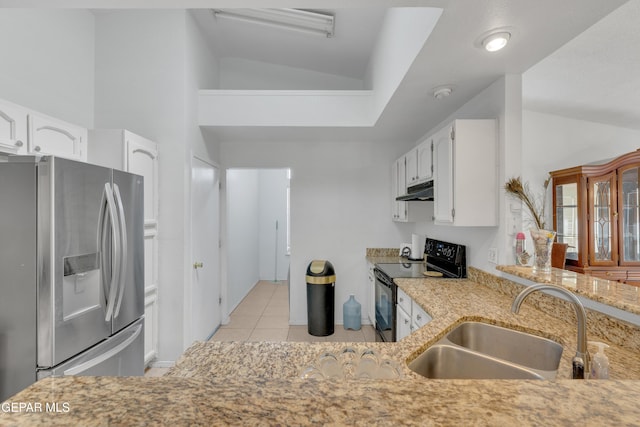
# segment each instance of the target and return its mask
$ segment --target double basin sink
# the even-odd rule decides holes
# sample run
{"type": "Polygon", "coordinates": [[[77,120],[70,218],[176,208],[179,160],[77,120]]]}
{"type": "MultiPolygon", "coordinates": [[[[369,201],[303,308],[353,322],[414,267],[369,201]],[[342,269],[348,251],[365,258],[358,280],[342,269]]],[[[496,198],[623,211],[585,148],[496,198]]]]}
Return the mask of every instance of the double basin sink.
{"type": "Polygon", "coordinates": [[[440,379],[555,379],[563,349],[557,342],[531,334],[481,322],[464,322],[451,331],[443,338],[426,350],[408,365],[411,370],[427,378],[440,379]]]}

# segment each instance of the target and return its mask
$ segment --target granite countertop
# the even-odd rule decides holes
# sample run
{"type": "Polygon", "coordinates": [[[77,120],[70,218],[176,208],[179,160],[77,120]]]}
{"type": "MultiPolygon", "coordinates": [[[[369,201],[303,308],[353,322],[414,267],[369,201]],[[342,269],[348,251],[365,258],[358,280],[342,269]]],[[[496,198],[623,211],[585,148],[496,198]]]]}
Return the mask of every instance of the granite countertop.
{"type": "Polygon", "coordinates": [[[546,283],[558,285],[568,289],[577,294],[582,295],[598,302],[605,304],[636,314],[640,314],[640,287],[629,285],[615,281],[611,281],[593,276],[586,275],[563,269],[552,268],[550,274],[533,274],[531,267],[510,265],[500,265],[495,268],[502,272],[538,283],[546,283]]]}
{"type": "Polygon", "coordinates": [[[4,405],[0,415],[0,425],[118,425],[147,424],[298,425],[321,424],[346,425],[469,425],[569,425],[586,424],[609,425],[634,425],[640,418],[640,408],[637,404],[640,394],[640,332],[621,323],[590,315],[588,337],[610,343],[611,381],[569,380],[570,360],[575,350],[575,320],[570,306],[555,298],[536,293],[527,298],[518,315],[510,313],[511,300],[522,286],[470,267],[468,279],[400,279],[397,284],[433,317],[433,321],[398,343],[196,343],[188,349],[166,376],[157,378],[66,377],[41,380],[4,403],[60,403],[62,412],[14,411],[4,405]],[[531,332],[556,340],[565,347],[557,380],[552,381],[518,380],[429,380],[410,371],[405,364],[460,323],[468,320],[480,320],[531,332]],[[373,348],[386,358],[391,358],[403,364],[403,377],[396,380],[316,380],[299,378],[299,372],[325,351],[337,352],[346,345],[373,348]]]}

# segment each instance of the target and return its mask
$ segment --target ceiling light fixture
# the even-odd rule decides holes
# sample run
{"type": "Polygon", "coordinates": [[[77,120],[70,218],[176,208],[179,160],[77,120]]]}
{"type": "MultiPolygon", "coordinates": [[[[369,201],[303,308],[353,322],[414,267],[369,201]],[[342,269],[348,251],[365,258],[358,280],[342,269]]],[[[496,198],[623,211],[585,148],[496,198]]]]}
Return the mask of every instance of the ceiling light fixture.
{"type": "Polygon", "coordinates": [[[499,31],[490,34],[482,39],[482,45],[486,51],[491,52],[495,52],[500,50],[506,46],[510,39],[511,35],[509,32],[503,31],[499,31]]]}
{"type": "Polygon", "coordinates": [[[302,32],[319,35],[329,38],[334,36],[335,18],[333,15],[311,11],[298,9],[211,9],[216,18],[225,18],[240,21],[259,24],[283,29],[302,32]]]}

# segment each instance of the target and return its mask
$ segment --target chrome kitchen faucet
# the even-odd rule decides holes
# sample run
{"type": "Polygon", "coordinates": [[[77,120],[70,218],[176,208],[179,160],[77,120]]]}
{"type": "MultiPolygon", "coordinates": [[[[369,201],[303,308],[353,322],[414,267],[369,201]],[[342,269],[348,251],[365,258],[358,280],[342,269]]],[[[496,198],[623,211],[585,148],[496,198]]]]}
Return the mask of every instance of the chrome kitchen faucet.
{"type": "Polygon", "coordinates": [[[572,379],[585,379],[585,372],[589,372],[590,357],[588,353],[586,331],[586,313],[582,304],[574,294],[564,288],[554,285],[542,284],[532,286],[524,289],[514,300],[512,304],[511,311],[516,314],[518,313],[521,305],[526,297],[532,293],[537,291],[546,290],[556,291],[566,296],[573,305],[576,313],[577,321],[577,349],[576,354],[573,358],[572,363],[572,379]]]}

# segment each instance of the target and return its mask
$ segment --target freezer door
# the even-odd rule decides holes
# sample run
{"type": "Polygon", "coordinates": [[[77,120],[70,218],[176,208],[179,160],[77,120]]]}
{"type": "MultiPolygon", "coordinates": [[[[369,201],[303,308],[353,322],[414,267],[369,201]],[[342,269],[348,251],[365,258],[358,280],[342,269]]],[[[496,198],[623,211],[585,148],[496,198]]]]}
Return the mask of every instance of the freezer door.
{"type": "Polygon", "coordinates": [[[140,317],[144,314],[144,194],[143,177],[125,172],[113,170],[113,186],[116,203],[121,220],[122,236],[124,247],[122,254],[124,258],[122,262],[123,271],[120,277],[116,302],[114,310],[113,325],[113,334],[140,317]]]}
{"type": "Polygon", "coordinates": [[[111,261],[114,255],[111,240],[115,233],[111,227],[109,209],[105,209],[105,185],[111,185],[112,171],[102,167],[60,158],[45,157],[38,164],[38,350],[37,359],[39,367],[46,368],[54,366],[107,338],[111,333],[111,322],[106,316],[112,276],[111,261]]]}
{"type": "Polygon", "coordinates": [[[82,354],[54,368],[38,372],[38,379],[50,376],[142,376],[144,372],[144,321],[140,318],[137,322],[82,354]]]}

